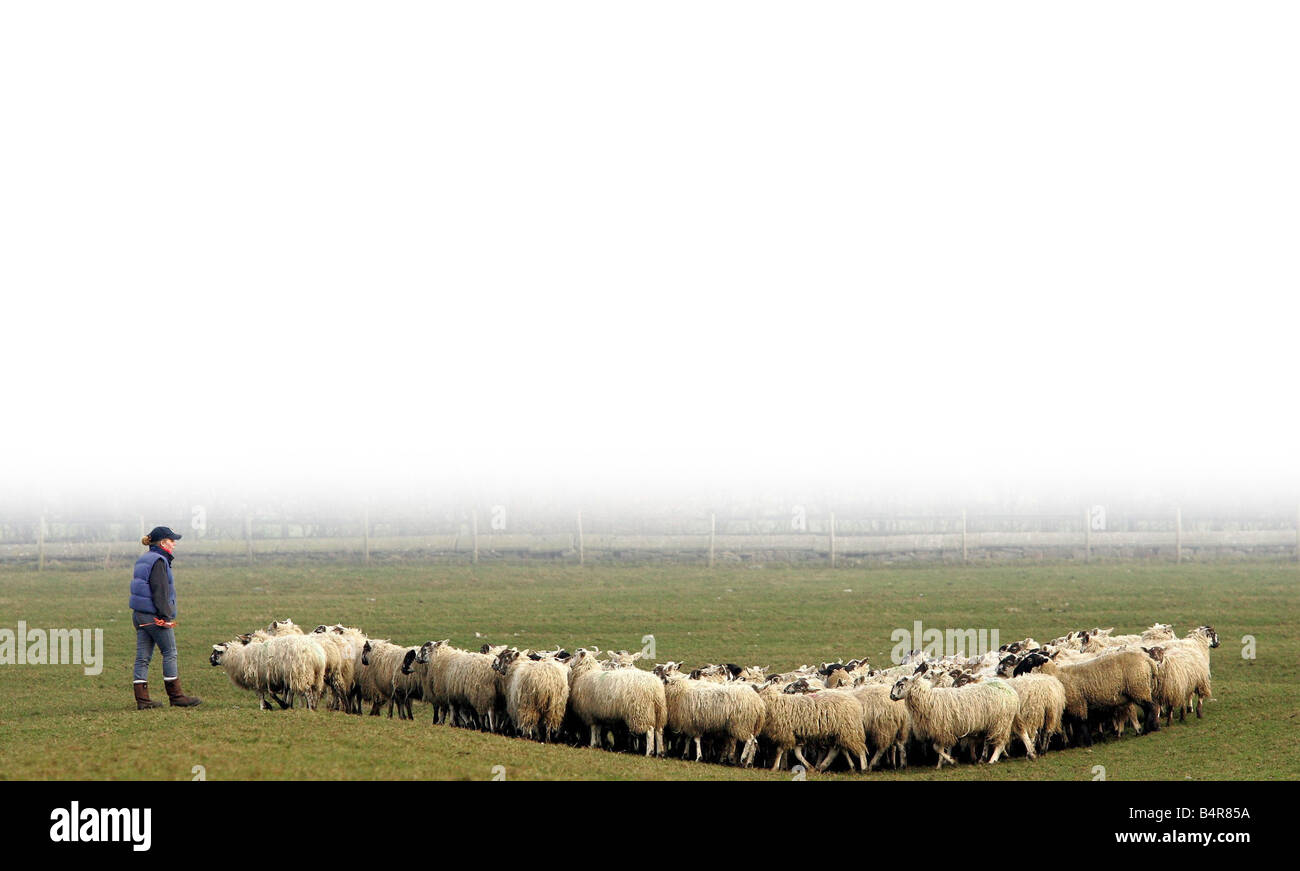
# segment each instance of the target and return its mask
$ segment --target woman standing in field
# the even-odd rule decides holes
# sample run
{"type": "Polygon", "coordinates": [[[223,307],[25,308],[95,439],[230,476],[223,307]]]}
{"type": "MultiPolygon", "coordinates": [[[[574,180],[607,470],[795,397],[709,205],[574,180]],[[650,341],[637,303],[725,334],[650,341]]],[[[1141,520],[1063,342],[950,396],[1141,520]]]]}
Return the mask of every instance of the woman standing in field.
{"type": "Polygon", "coordinates": [[[177,613],[172,562],[175,543],[182,537],[164,526],[158,526],[140,540],[148,549],[135,563],[129,602],[137,632],[137,655],[134,667],[134,693],[138,710],[161,707],[161,703],[152,701],[148,693],[148,669],[155,645],[162,650],[164,684],[171,705],[187,707],[200,704],[200,698],[186,696],[179,682],[176,644],[174,634],[177,613]]]}

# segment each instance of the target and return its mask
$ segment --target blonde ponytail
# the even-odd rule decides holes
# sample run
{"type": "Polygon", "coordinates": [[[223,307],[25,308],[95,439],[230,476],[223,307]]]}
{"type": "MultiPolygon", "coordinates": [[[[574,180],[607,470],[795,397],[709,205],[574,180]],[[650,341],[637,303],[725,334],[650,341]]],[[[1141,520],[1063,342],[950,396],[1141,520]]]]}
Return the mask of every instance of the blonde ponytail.
{"type": "Polygon", "coordinates": [[[146,535],[141,538],[141,545],[142,545],[147,547],[151,545],[151,541],[150,536],[146,535]]]}

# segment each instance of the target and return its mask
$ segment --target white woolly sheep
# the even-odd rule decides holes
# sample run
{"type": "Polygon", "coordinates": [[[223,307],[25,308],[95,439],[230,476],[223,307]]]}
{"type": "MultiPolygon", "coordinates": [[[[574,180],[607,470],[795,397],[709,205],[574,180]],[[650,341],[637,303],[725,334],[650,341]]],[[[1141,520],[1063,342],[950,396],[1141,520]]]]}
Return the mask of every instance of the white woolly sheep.
{"type": "MultiPolygon", "coordinates": [[[[1220,647],[1219,637],[1211,625],[1203,625],[1188,633],[1184,638],[1166,642],[1161,645],[1167,653],[1173,650],[1189,650],[1201,657],[1205,665],[1205,673],[1204,694],[1197,692],[1195,696],[1195,708],[1198,718],[1202,715],[1202,701],[1209,697],[1210,649],[1220,647]]],[[[1188,712],[1191,712],[1193,699],[1190,695],[1186,703],[1188,712]]]]}
{"type": "Polygon", "coordinates": [[[891,755],[893,765],[903,768],[906,764],[906,746],[911,734],[911,719],[906,703],[890,699],[891,686],[875,683],[863,683],[850,691],[861,707],[864,736],[872,755],[867,766],[867,770],[875,769],[887,751],[891,755]]]}
{"type": "Polygon", "coordinates": [[[280,702],[282,707],[292,707],[296,696],[302,694],[308,710],[315,710],[325,687],[325,651],[318,642],[305,635],[288,635],[267,637],[263,641],[255,632],[247,645],[252,667],[255,671],[259,696],[264,700],[262,693],[270,693],[280,701],[275,694],[285,693],[288,702],[280,702]]]}
{"type": "Polygon", "coordinates": [[[351,665],[345,662],[340,664],[337,682],[346,693],[343,703],[343,708],[347,713],[362,714],[363,689],[359,678],[363,668],[362,661],[364,648],[367,638],[360,629],[336,624],[332,626],[318,625],[310,635],[323,643],[332,643],[339,648],[341,656],[351,660],[351,665]],[[327,638],[328,642],[322,641],[327,638]]]}
{"type": "Polygon", "coordinates": [[[398,646],[385,639],[368,639],[362,647],[361,668],[357,681],[362,685],[362,697],[372,702],[371,716],[378,716],[381,708],[387,703],[387,713],[390,719],[396,706],[399,719],[413,719],[411,701],[423,697],[419,677],[403,672],[402,668],[404,661],[416,648],[398,646]]]}
{"type": "Polygon", "coordinates": [[[748,683],[739,681],[719,682],[691,679],[680,672],[680,663],[671,661],[655,668],[654,673],[663,680],[667,711],[666,730],[687,737],[687,750],[694,743],[696,761],[702,761],[703,755],[701,739],[706,736],[719,736],[725,741],[721,757],[748,767],[752,764],[766,714],[766,705],[751,689],[748,683]]]}
{"type": "Polygon", "coordinates": [[[1025,674],[1007,681],[1019,698],[1019,709],[1012,726],[1012,734],[1020,739],[1030,760],[1035,759],[1038,751],[1045,750],[1053,736],[1062,732],[1062,721],[1066,704],[1065,687],[1057,677],[1044,674],[1025,674]]]}
{"type": "Polygon", "coordinates": [[[1030,654],[1015,666],[1015,674],[1022,674],[1036,669],[1059,678],[1066,691],[1066,718],[1076,729],[1078,739],[1090,747],[1092,740],[1087,717],[1119,709],[1126,709],[1131,704],[1138,704],[1144,713],[1146,731],[1156,731],[1159,727],[1153,696],[1156,684],[1156,664],[1144,651],[1124,649],[1081,661],[1060,665],[1042,654],[1030,654]]]}
{"type": "Polygon", "coordinates": [[[772,769],[779,769],[787,751],[807,768],[813,768],[803,754],[803,745],[811,743],[828,745],[830,749],[815,768],[823,772],[843,751],[848,757],[850,768],[857,767],[865,771],[868,765],[862,706],[848,689],[816,689],[811,682],[803,683],[799,692],[787,692],[779,676],[774,676],[760,686],[752,684],[767,708],[761,735],[776,747],[772,769]]]}
{"type": "Polygon", "coordinates": [[[506,712],[517,732],[531,738],[538,738],[544,742],[554,740],[562,727],[569,696],[569,677],[567,665],[555,658],[557,652],[541,654],[509,648],[498,653],[491,666],[504,678],[506,712]]]}
{"type": "Polygon", "coordinates": [[[600,650],[579,648],[570,659],[570,706],[573,712],[590,731],[590,747],[599,746],[601,726],[624,726],[634,737],[643,735],[645,742],[645,755],[664,754],[663,733],[668,716],[663,683],[653,674],[633,667],[604,670],[596,658],[600,650]]]}
{"type": "Polygon", "coordinates": [[[1185,720],[1189,699],[1195,697],[1199,706],[1200,699],[1210,695],[1210,679],[1208,661],[1196,651],[1185,647],[1156,646],[1147,651],[1156,664],[1156,680],[1155,701],[1167,718],[1167,724],[1172,725],[1174,710],[1178,710],[1180,722],[1185,720]]]}
{"type": "Polygon", "coordinates": [[[213,645],[209,663],[215,667],[221,667],[236,688],[257,693],[261,710],[269,710],[270,706],[266,699],[266,689],[260,684],[258,663],[260,659],[259,652],[250,649],[247,635],[230,641],[213,645]]]}
{"type": "Polygon", "coordinates": [[[920,740],[929,742],[940,758],[935,768],[940,768],[945,761],[956,764],[949,751],[963,736],[982,737],[989,750],[989,764],[996,763],[1009,742],[1013,724],[1020,707],[1018,694],[1004,681],[997,679],[957,687],[934,688],[923,674],[900,678],[894,685],[889,698],[907,701],[913,732],[920,740]]]}

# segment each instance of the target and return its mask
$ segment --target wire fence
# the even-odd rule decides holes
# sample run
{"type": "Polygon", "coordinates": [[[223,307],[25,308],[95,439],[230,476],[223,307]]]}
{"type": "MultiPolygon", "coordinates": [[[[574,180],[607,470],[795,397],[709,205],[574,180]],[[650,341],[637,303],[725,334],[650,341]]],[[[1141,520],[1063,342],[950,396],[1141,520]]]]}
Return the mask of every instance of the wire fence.
{"type": "MultiPolygon", "coordinates": [[[[943,513],[937,514],[839,514],[827,507],[795,505],[760,513],[712,512],[671,512],[633,516],[595,512],[513,511],[507,505],[484,505],[417,514],[379,511],[363,506],[352,512],[228,512],[209,514],[201,505],[164,515],[188,517],[188,524],[173,525],[184,537],[185,558],[218,563],[273,561],[351,561],[365,564],[410,561],[457,563],[542,561],[583,564],[592,562],[718,564],[781,562],[843,566],[920,561],[965,563],[1016,560],[1168,559],[1173,561],[1260,557],[1300,559],[1300,521],[1276,515],[1184,516],[1180,509],[1154,513],[1108,513],[1099,505],[1070,514],[943,513]]],[[[139,539],[148,528],[145,517],[76,516],[51,512],[40,516],[0,518],[0,565],[12,568],[111,568],[132,562],[140,552],[139,539]]]]}

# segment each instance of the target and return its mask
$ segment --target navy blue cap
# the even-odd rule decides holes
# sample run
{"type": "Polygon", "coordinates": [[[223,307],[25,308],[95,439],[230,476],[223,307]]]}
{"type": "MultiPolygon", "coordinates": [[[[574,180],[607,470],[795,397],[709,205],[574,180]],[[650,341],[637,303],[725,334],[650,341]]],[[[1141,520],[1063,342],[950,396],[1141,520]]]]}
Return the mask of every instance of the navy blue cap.
{"type": "Polygon", "coordinates": [[[151,530],[148,535],[149,540],[155,543],[164,539],[180,540],[182,536],[172,531],[169,527],[163,526],[158,526],[151,530]]]}

